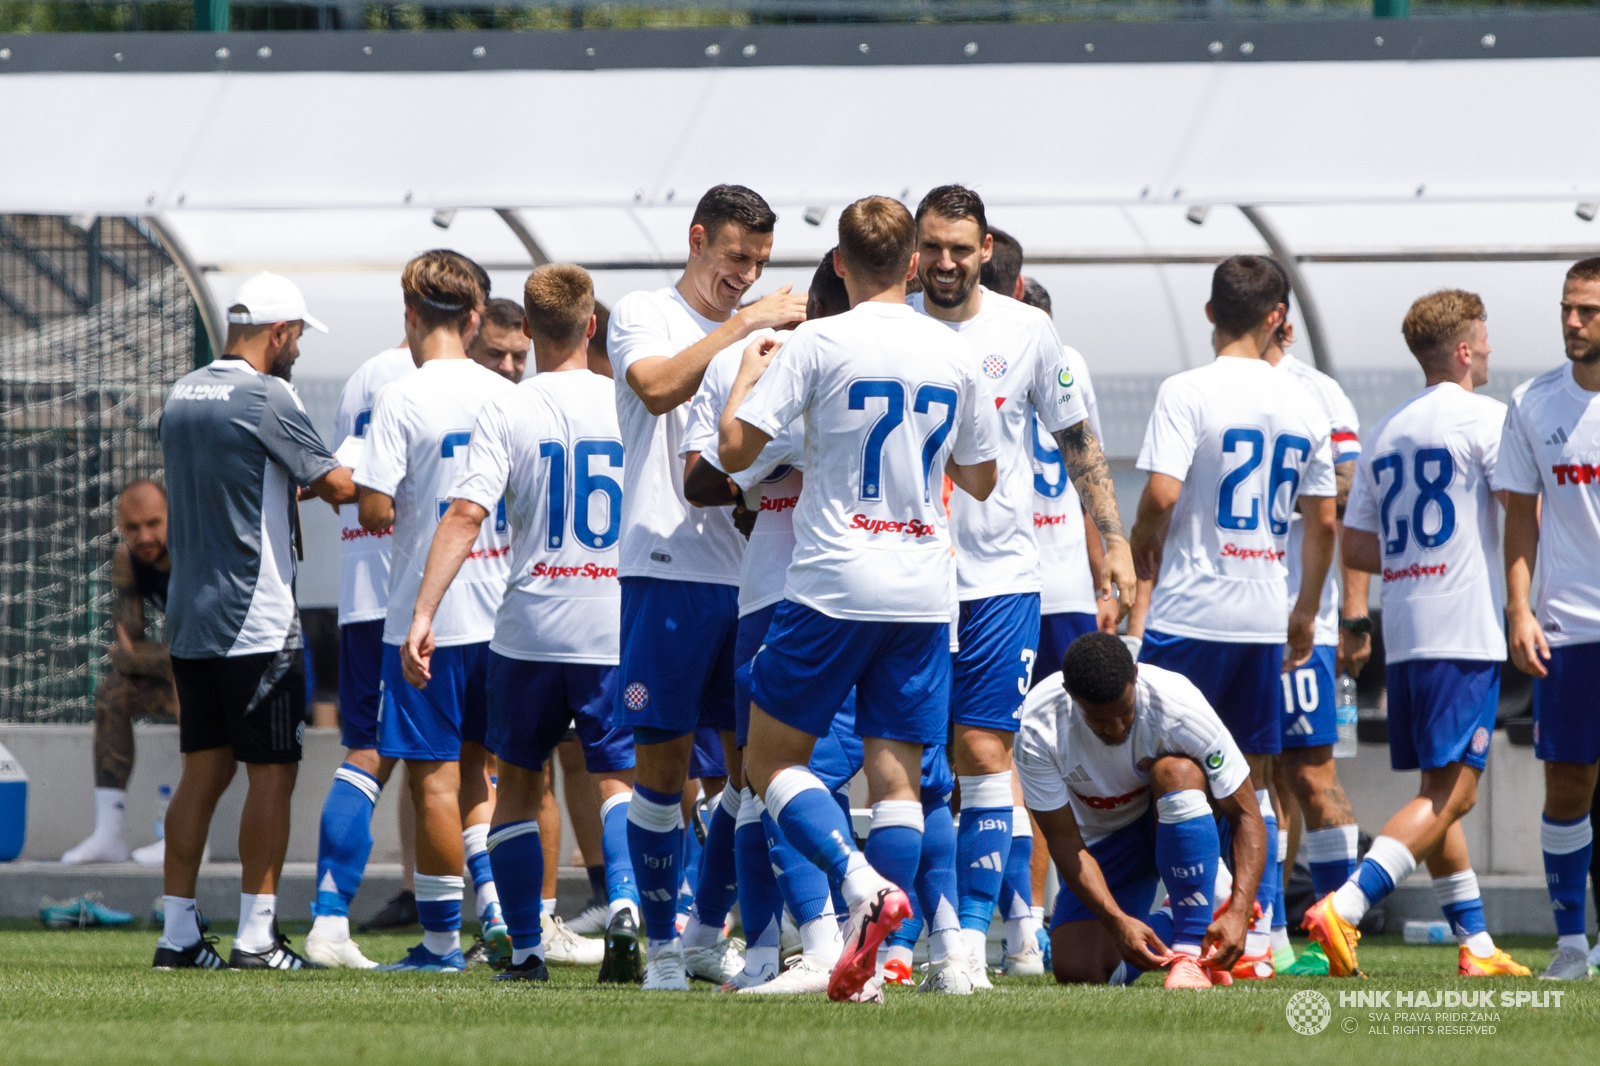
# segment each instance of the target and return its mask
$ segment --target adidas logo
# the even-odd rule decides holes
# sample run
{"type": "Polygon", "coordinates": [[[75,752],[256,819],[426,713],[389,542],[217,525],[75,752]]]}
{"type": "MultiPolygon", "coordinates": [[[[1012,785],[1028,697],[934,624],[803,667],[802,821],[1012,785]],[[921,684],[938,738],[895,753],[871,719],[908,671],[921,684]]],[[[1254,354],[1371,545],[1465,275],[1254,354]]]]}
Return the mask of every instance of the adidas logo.
{"type": "Polygon", "coordinates": [[[1204,894],[1197,891],[1187,897],[1177,901],[1177,905],[1184,906],[1207,907],[1210,905],[1210,900],[1205,897],[1204,894]]]}
{"type": "Polygon", "coordinates": [[[1072,783],[1086,785],[1092,783],[1091,778],[1081,765],[1077,765],[1067,777],[1067,781],[1072,783]]]}
{"type": "Polygon", "coordinates": [[[1563,445],[1568,442],[1568,436],[1564,430],[1558,427],[1546,442],[1546,445],[1555,446],[1563,445]]]}
{"type": "Polygon", "coordinates": [[[318,893],[325,892],[338,893],[337,886],[331,874],[331,870],[327,870],[318,886],[318,893]]]}
{"type": "Polygon", "coordinates": [[[664,903],[675,901],[675,895],[670,889],[647,889],[641,891],[641,895],[645,898],[655,902],[664,903]]]}
{"type": "Polygon", "coordinates": [[[1310,721],[1308,717],[1301,716],[1288,728],[1287,733],[1294,735],[1309,735],[1313,733],[1313,729],[1310,721]]]}
{"type": "Polygon", "coordinates": [[[993,871],[1003,871],[1005,863],[1000,854],[996,851],[982,856],[970,864],[969,868],[980,868],[993,871]]]}

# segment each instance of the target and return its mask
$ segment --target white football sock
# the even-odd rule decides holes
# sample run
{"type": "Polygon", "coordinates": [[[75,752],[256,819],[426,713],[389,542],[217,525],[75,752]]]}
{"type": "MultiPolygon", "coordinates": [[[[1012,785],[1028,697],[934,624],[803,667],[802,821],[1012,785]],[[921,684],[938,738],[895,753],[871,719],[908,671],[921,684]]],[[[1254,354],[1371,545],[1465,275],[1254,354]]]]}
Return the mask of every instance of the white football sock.
{"type": "Polygon", "coordinates": [[[780,948],[774,946],[747,946],[743,967],[744,973],[756,975],[766,972],[777,974],[781,968],[780,948]]]}
{"type": "Polygon", "coordinates": [[[442,957],[460,949],[460,933],[458,929],[446,931],[432,931],[424,930],[423,937],[423,946],[429,951],[438,956],[442,957]]]}
{"type": "Polygon", "coordinates": [[[1461,944],[1466,947],[1475,956],[1481,958],[1487,958],[1493,955],[1496,949],[1495,944],[1490,933],[1485,930],[1470,935],[1460,940],[1461,944]]]}
{"type": "Polygon", "coordinates": [[[638,905],[631,900],[624,898],[618,898],[608,902],[607,917],[607,925],[613,920],[619,912],[627,910],[632,916],[637,927],[640,923],[640,913],[638,905]]]}
{"type": "Polygon", "coordinates": [[[120,789],[95,787],[94,791],[96,812],[94,836],[119,840],[124,838],[126,804],[126,790],[120,789]]]}
{"type": "Polygon", "coordinates": [[[896,944],[889,948],[886,961],[901,961],[909,970],[913,969],[913,949],[902,944],[896,944]]]}
{"type": "Polygon", "coordinates": [[[838,960],[843,951],[843,942],[840,927],[833,913],[829,910],[801,926],[799,930],[803,954],[825,961],[830,966],[838,960]]]}
{"type": "Polygon", "coordinates": [[[1271,948],[1274,953],[1284,948],[1291,948],[1289,933],[1287,926],[1277,926],[1271,930],[1271,948]]]}
{"type": "Polygon", "coordinates": [[[933,963],[941,962],[952,955],[966,955],[966,950],[959,926],[932,932],[928,936],[929,958],[933,963]]]}
{"type": "Polygon", "coordinates": [[[1589,950],[1589,944],[1585,933],[1559,935],[1557,941],[1557,948],[1572,948],[1583,951],[1586,955],[1589,950]]]}
{"type": "Polygon", "coordinates": [[[320,915],[314,917],[311,934],[333,942],[342,942],[350,939],[349,920],[347,915],[320,915]]]}
{"type": "Polygon", "coordinates": [[[966,954],[981,964],[987,965],[987,930],[969,929],[962,928],[960,932],[962,947],[966,954]]]}
{"type": "Polygon", "coordinates": [[[841,885],[841,891],[848,906],[853,908],[871,898],[881,886],[885,879],[869,865],[863,853],[859,851],[852,851],[847,861],[847,870],[841,885]]]}
{"type": "Polygon", "coordinates": [[[245,952],[257,953],[269,950],[276,944],[273,932],[273,922],[275,915],[276,894],[241,893],[238,927],[234,939],[234,947],[245,952]]]}
{"type": "Polygon", "coordinates": [[[170,896],[163,896],[164,923],[163,936],[170,944],[180,949],[190,947],[201,939],[196,901],[192,898],[170,896]]]}
{"type": "Polygon", "coordinates": [[[521,966],[530,956],[536,956],[541,960],[545,959],[544,947],[541,941],[541,944],[526,948],[513,948],[511,966],[521,966]]]}
{"type": "Polygon", "coordinates": [[[541,898],[541,917],[551,917],[555,916],[558,899],[551,896],[551,898],[541,898]]]}
{"type": "Polygon", "coordinates": [[[692,910],[680,935],[685,949],[713,948],[718,940],[722,930],[718,927],[707,926],[700,922],[696,912],[692,910]]]}
{"type": "Polygon", "coordinates": [[[1175,943],[1172,947],[1173,953],[1180,953],[1190,955],[1198,958],[1200,954],[1200,945],[1195,943],[1175,943]]]}

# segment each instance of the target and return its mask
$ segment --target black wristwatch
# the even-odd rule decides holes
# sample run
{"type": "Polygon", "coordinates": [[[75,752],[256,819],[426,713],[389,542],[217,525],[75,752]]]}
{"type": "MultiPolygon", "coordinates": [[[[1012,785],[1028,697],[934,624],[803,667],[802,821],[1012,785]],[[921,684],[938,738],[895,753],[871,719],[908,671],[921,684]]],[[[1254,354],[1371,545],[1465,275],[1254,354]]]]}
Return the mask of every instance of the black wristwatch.
{"type": "Polygon", "coordinates": [[[1370,618],[1366,616],[1354,618],[1341,618],[1338,623],[1339,627],[1357,636],[1366,636],[1370,634],[1372,627],[1370,618]]]}

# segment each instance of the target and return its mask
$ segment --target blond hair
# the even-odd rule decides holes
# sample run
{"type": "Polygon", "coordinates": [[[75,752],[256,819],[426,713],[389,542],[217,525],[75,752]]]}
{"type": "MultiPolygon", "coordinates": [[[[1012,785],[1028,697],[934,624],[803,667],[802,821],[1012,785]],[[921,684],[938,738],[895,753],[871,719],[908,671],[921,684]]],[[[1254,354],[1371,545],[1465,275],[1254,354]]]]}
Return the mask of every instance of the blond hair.
{"type": "Polygon", "coordinates": [[[1486,320],[1486,310],[1480,296],[1463,290],[1445,289],[1418,298],[1411,306],[1402,324],[1402,334],[1410,351],[1424,367],[1449,355],[1462,342],[1468,339],[1473,322],[1486,320]]]}
{"type": "Polygon", "coordinates": [[[426,329],[450,327],[463,334],[467,329],[473,312],[482,310],[486,296],[483,270],[465,256],[453,251],[436,249],[424,253],[409,261],[402,274],[401,284],[406,306],[415,312],[426,329]]]}
{"type": "Polygon", "coordinates": [[[891,284],[905,277],[916,242],[916,225],[910,212],[899,201],[883,196],[870,196],[854,202],[843,210],[838,226],[839,250],[845,263],[865,277],[878,284],[891,284]]]}
{"type": "Polygon", "coordinates": [[[539,338],[558,343],[571,343],[582,339],[595,307],[593,283],[589,273],[581,267],[571,264],[558,263],[539,266],[526,279],[523,292],[523,309],[531,333],[539,338]]]}

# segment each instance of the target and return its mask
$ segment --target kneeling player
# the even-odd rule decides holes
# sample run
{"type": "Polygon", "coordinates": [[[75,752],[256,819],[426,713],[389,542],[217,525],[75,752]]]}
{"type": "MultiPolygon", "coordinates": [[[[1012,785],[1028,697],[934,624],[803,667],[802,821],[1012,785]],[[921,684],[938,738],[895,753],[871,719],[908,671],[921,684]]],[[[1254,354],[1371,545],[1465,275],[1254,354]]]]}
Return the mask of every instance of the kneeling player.
{"type": "Polygon", "coordinates": [[[1114,634],[1089,633],[1068,648],[1060,673],[1039,683],[1026,700],[1017,739],[1016,763],[1028,808],[1036,818],[1067,890],[1058,895],[1051,931],[1054,975],[1060,983],[1130,983],[1140,971],[1169,967],[1166,987],[1204,988],[1232,982],[1228,972],[1241,956],[1266,855],[1266,830],[1246,762],[1234,740],[1198,689],[1182,675],[1146,664],[1136,666],[1125,644],[1114,634]],[[1214,918],[1212,899],[1221,845],[1213,802],[1230,829],[1234,873],[1231,898],[1214,918]],[[1166,884],[1171,914],[1149,914],[1158,880],[1166,884]]]}
{"type": "MultiPolygon", "coordinates": [[[[511,966],[495,979],[548,981],[541,932],[541,891],[545,867],[537,817],[545,792],[543,767],[574,721],[589,771],[597,775],[603,803],[632,791],[632,734],[609,723],[617,657],[620,594],[616,574],[623,452],[608,380],[587,371],[586,345],[595,327],[592,282],[582,268],[556,263],[536,269],[525,285],[526,319],[539,374],[484,406],[472,434],[466,467],[435,536],[403,653],[408,681],[425,685],[434,651],[433,613],[504,493],[514,552],[510,587],[500,606],[488,655],[486,744],[499,760],[498,800],[486,843],[512,944],[511,966]]],[[[602,840],[613,898],[632,887],[621,817],[602,840]]],[[[638,979],[639,964],[635,939],[626,980],[638,979]]],[[[571,961],[601,962],[595,941],[574,941],[577,946],[595,945],[595,956],[571,961]]],[[[630,897],[637,930],[637,894],[630,897]]]]}

